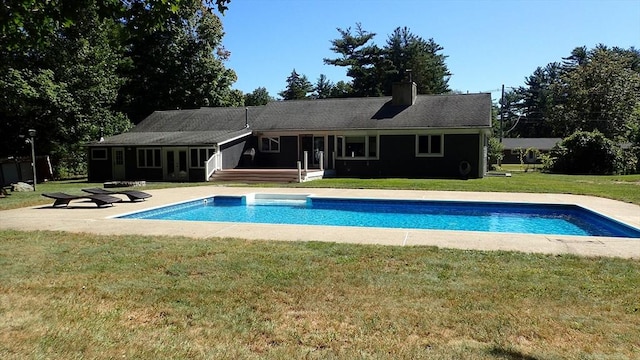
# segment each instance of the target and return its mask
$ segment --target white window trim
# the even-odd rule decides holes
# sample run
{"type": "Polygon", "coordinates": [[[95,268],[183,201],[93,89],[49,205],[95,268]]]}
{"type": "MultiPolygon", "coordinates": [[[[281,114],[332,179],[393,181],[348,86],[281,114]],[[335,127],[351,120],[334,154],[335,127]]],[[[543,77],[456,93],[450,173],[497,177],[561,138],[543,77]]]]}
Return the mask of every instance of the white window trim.
{"type": "Polygon", "coordinates": [[[380,155],[380,134],[359,134],[355,133],[357,134],[337,135],[335,137],[335,151],[337,160],[378,160],[380,155]],[[345,137],[365,137],[365,156],[349,156],[349,154],[344,154],[346,150],[346,142],[345,137]],[[370,144],[369,137],[376,137],[376,156],[369,156],[370,152],[370,144]],[[338,153],[338,142],[341,142],[343,154],[338,153]]]}
{"type": "Polygon", "coordinates": [[[259,148],[261,152],[268,153],[280,153],[281,146],[280,141],[280,136],[262,136],[260,137],[259,138],[259,148]],[[269,139],[269,143],[270,145],[273,141],[274,142],[278,144],[278,149],[276,150],[272,150],[271,148],[271,144],[269,149],[264,149],[263,146],[263,139],[269,139]]]}
{"type": "Polygon", "coordinates": [[[415,151],[416,157],[444,157],[444,134],[438,133],[440,134],[416,134],[415,139],[415,151]],[[441,140],[440,141],[440,151],[437,153],[419,153],[419,138],[422,136],[428,136],[429,140],[428,149],[431,149],[431,138],[434,136],[439,136],[441,140]]]}
{"type": "Polygon", "coordinates": [[[197,157],[199,158],[200,156],[200,150],[206,150],[207,154],[211,151],[211,156],[212,156],[217,152],[215,147],[192,147],[188,149],[189,151],[189,159],[188,163],[190,168],[194,168],[198,169],[202,168],[204,170],[206,161],[209,160],[210,156],[208,155],[204,156],[207,158],[203,159],[197,159],[200,160],[196,163],[202,165],[191,166],[192,162],[192,150],[196,150],[197,157]]]}
{"type": "MultiPolygon", "coordinates": [[[[150,147],[146,148],[137,148],[136,151],[136,164],[138,168],[162,168],[162,149],[157,147],[150,147]],[[155,165],[147,166],[149,165],[141,166],[140,163],[140,151],[143,150],[145,155],[145,160],[147,160],[146,156],[147,152],[147,150],[152,150],[153,158],[154,156],[152,163],[155,164],[156,162],[155,155],[158,153],[155,151],[159,151],[159,158],[157,162],[160,165],[156,166],[155,165]]],[[[149,161],[145,161],[146,164],[149,161]]]]}
{"type": "Polygon", "coordinates": [[[108,149],[106,148],[92,148],[91,151],[91,159],[94,160],[108,160],[108,149]],[[104,153],[104,156],[97,156],[95,155],[97,150],[105,152],[104,153]]]}

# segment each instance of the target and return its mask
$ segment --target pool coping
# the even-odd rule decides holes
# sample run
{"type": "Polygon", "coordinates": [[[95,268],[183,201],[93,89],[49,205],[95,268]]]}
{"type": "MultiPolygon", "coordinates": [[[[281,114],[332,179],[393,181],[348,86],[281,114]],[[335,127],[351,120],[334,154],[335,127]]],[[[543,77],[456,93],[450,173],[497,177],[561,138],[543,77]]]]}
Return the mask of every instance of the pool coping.
{"type": "Polygon", "coordinates": [[[152,190],[145,190],[154,196],[145,201],[132,203],[125,201],[109,207],[98,208],[91,202],[73,201],[68,208],[53,208],[47,205],[0,211],[0,228],[19,230],[45,230],[92,233],[106,235],[143,235],[182,236],[196,238],[232,237],[254,240],[305,241],[319,241],[400,246],[434,246],[448,248],[482,250],[498,250],[553,254],[573,254],[583,256],[598,256],[640,259],[640,239],[553,235],[535,235],[525,234],[406,229],[368,228],[304,225],[255,224],[238,223],[117,219],[112,217],[124,214],[180,202],[194,200],[215,195],[244,195],[250,193],[293,194],[308,194],[316,196],[403,199],[509,202],[514,203],[528,202],[532,203],[575,204],[640,229],[640,206],[619,201],[589,196],[562,194],[440,191],[346,189],[324,188],[273,188],[231,187],[211,185],[152,190]]]}

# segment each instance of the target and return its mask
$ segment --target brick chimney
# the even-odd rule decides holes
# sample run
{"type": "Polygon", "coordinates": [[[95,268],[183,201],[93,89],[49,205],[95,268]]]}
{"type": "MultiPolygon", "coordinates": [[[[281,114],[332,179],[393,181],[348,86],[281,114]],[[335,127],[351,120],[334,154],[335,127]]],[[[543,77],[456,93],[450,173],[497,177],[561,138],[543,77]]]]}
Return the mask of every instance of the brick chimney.
{"type": "Polygon", "coordinates": [[[403,81],[403,82],[392,83],[392,105],[399,105],[410,106],[414,104],[417,96],[417,87],[415,82],[411,81],[403,81]]]}

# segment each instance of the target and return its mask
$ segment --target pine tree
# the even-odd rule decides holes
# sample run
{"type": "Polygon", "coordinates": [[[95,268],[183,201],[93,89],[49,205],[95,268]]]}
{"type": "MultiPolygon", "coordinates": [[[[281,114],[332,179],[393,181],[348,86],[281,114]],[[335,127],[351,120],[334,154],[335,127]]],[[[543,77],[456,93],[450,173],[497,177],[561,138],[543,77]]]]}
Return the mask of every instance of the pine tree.
{"type": "Polygon", "coordinates": [[[314,87],[313,86],[305,75],[298,74],[294,68],[292,72],[286,81],[287,85],[286,89],[279,93],[283,100],[309,99],[309,93],[313,92],[314,87]]]}
{"type": "Polygon", "coordinates": [[[325,74],[321,74],[317,80],[316,84],[314,88],[314,92],[313,97],[317,99],[323,99],[331,97],[332,92],[334,87],[333,83],[329,80],[327,78],[325,74]]]}
{"type": "Polygon", "coordinates": [[[439,53],[444,49],[431,38],[427,41],[422,38],[411,33],[407,27],[397,27],[388,39],[384,51],[385,55],[393,65],[394,70],[390,72],[385,84],[385,94],[390,95],[392,83],[399,81],[406,80],[406,75],[411,69],[411,80],[416,83],[418,94],[440,94],[449,92],[448,82],[451,75],[445,63],[447,56],[439,53]]]}

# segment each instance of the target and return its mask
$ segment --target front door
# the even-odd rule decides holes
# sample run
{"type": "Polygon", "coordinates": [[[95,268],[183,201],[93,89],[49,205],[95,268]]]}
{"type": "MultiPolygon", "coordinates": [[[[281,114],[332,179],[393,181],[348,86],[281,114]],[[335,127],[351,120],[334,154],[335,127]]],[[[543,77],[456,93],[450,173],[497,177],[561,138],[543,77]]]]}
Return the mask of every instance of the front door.
{"type": "Polygon", "coordinates": [[[112,148],[112,174],[113,180],[125,180],[125,171],[124,148],[120,147],[112,148]]]}
{"type": "MultiPolygon", "coordinates": [[[[310,168],[320,168],[320,152],[324,152],[325,146],[325,136],[304,135],[300,135],[300,146],[301,152],[300,157],[301,161],[304,161],[304,152],[307,151],[308,157],[308,164],[310,168]]],[[[324,154],[324,159],[326,159],[326,154],[324,154]]]]}
{"type": "Polygon", "coordinates": [[[164,163],[163,161],[164,180],[171,181],[184,181],[188,180],[187,153],[187,148],[169,148],[164,150],[164,163]]]}
{"type": "Polygon", "coordinates": [[[320,167],[320,153],[323,153],[323,161],[325,161],[326,157],[326,153],[324,152],[325,146],[325,140],[324,136],[314,136],[313,139],[313,152],[312,163],[313,167],[320,167]]]}

